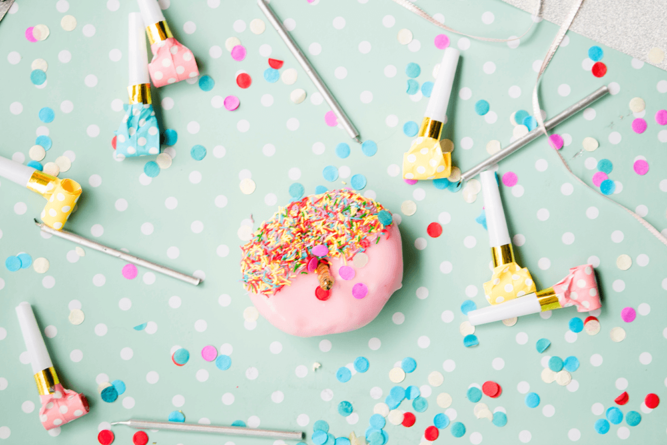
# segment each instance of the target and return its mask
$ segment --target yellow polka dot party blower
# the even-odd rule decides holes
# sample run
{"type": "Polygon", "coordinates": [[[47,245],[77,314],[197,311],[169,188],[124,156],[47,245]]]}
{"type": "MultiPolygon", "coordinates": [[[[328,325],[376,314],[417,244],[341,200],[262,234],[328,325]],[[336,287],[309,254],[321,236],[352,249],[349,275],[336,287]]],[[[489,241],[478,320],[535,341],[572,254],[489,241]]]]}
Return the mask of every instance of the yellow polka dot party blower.
{"type": "Polygon", "coordinates": [[[404,154],[403,167],[403,179],[422,180],[427,180],[445,178],[449,177],[451,173],[451,151],[453,146],[441,147],[440,139],[446,118],[447,107],[451,93],[460,54],[458,50],[446,47],[420,129],[408,152],[404,154]]]}

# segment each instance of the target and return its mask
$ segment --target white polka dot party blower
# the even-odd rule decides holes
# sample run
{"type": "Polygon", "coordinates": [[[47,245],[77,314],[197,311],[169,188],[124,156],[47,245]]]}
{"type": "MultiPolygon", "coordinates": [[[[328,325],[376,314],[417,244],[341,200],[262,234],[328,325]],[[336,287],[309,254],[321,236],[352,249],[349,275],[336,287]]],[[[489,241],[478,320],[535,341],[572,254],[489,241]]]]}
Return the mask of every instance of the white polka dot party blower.
{"type": "Polygon", "coordinates": [[[46,430],[57,428],[81,417],[89,412],[89,406],[85,395],[64,388],[61,383],[51,360],[31,306],[28,302],[22,302],[16,307],[16,311],[22,333],[30,359],[35,381],[37,385],[42,405],[39,414],[40,421],[46,430]]]}
{"type": "Polygon", "coordinates": [[[446,178],[451,174],[451,147],[441,146],[440,139],[446,118],[447,107],[451,93],[460,54],[458,50],[450,47],[445,49],[424,117],[421,124],[419,131],[408,152],[404,154],[403,167],[403,175],[404,179],[423,180],[446,178]]]}

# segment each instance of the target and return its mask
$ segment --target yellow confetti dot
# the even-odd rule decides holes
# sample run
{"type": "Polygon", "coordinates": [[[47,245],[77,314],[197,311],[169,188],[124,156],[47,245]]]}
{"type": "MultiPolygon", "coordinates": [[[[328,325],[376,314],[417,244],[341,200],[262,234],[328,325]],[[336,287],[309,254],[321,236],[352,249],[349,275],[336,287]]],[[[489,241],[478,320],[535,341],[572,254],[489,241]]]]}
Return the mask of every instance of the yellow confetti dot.
{"type": "Polygon", "coordinates": [[[439,407],[445,409],[451,406],[452,402],[452,397],[447,393],[442,393],[440,394],[439,394],[436,400],[439,407]]]}
{"type": "Polygon", "coordinates": [[[45,273],[49,270],[50,266],[50,265],[49,261],[45,258],[42,257],[35,259],[33,263],[33,267],[36,272],[41,274],[45,273]]]}
{"type": "Polygon", "coordinates": [[[65,156],[61,156],[56,159],[55,164],[59,167],[59,171],[62,172],[67,172],[71,167],[71,160],[65,156]]]}
{"type": "Polygon", "coordinates": [[[394,425],[398,425],[401,424],[404,418],[404,414],[403,411],[399,410],[391,410],[388,415],[387,417],[390,423],[394,425]]]}
{"type": "Polygon", "coordinates": [[[465,202],[469,203],[473,203],[475,202],[477,198],[477,194],[468,189],[464,189],[462,195],[465,202]]]}
{"type": "Polygon", "coordinates": [[[617,258],[616,263],[616,264],[619,269],[624,271],[629,269],[632,265],[632,260],[630,256],[626,254],[622,254],[617,258]]]}
{"type": "Polygon", "coordinates": [[[480,411],[484,410],[488,410],[488,406],[485,403],[481,402],[479,403],[477,403],[474,407],[473,412],[476,416],[480,411]]]}
{"type": "Polygon", "coordinates": [[[243,313],[244,319],[247,321],[256,321],[259,317],[259,313],[257,309],[253,306],[250,306],[245,309],[243,313]]]}
{"type": "Polygon", "coordinates": [[[291,85],[295,83],[298,77],[298,75],[297,71],[293,68],[289,68],[282,72],[281,78],[282,82],[286,84],[287,85],[291,85]]]}
{"type": "Polygon", "coordinates": [[[454,142],[449,139],[443,139],[439,141],[442,153],[450,153],[454,151],[454,142]]]}
{"type": "Polygon", "coordinates": [[[302,89],[296,89],[290,93],[290,99],[293,103],[298,104],[302,103],[305,100],[306,96],[306,92],[302,89]]]}
{"type": "Polygon", "coordinates": [[[400,29],[398,33],[397,37],[400,44],[405,45],[409,44],[413,39],[413,35],[411,31],[407,29],[400,29]]]}
{"type": "Polygon", "coordinates": [[[542,380],[546,383],[553,383],[556,379],[557,374],[549,368],[544,368],[541,374],[541,376],[542,380]]]}
{"type": "Polygon", "coordinates": [[[34,70],[38,69],[44,71],[45,73],[48,69],[48,65],[47,62],[43,59],[39,58],[34,60],[31,65],[31,69],[34,70]]]}
{"type": "Polygon", "coordinates": [[[71,15],[65,15],[61,20],[61,27],[66,31],[72,31],[76,28],[77,24],[77,21],[75,17],[71,15]]]}
{"type": "Polygon", "coordinates": [[[489,420],[493,420],[493,413],[488,409],[483,409],[475,414],[478,419],[480,419],[485,418],[489,420]]]}
{"type": "Polygon", "coordinates": [[[437,371],[434,371],[429,374],[428,379],[428,384],[432,386],[437,387],[441,386],[444,381],[444,377],[441,373],[437,371]]]}
{"type": "Polygon", "coordinates": [[[256,185],[254,181],[251,180],[253,179],[248,178],[244,178],[240,183],[240,188],[242,192],[242,193],[247,194],[245,195],[251,194],[255,191],[256,185]]]}
{"type": "Polygon", "coordinates": [[[556,374],[556,383],[557,383],[562,386],[566,386],[572,381],[572,377],[570,373],[568,371],[562,370],[556,374]]]}
{"type": "Polygon", "coordinates": [[[29,155],[32,160],[39,161],[43,160],[46,154],[46,153],[45,149],[41,146],[39,145],[35,145],[31,147],[29,151],[29,155]]]}
{"type": "Polygon", "coordinates": [[[80,256],[78,257],[84,257],[86,253],[84,249],[78,246],[75,249],[76,253],[80,256]]]}
{"type": "Polygon", "coordinates": [[[620,327],[614,327],[610,332],[610,336],[613,342],[620,342],[624,340],[626,337],[626,333],[624,329],[620,327]]]}
{"type": "Polygon", "coordinates": [[[586,151],[587,151],[591,152],[596,150],[599,146],[599,142],[595,139],[591,137],[585,137],[582,143],[583,147],[586,151]]]}
{"type": "Polygon", "coordinates": [[[487,152],[490,154],[494,154],[500,151],[501,147],[501,145],[500,141],[496,140],[492,140],[487,143],[486,148],[487,152]]]}
{"type": "Polygon", "coordinates": [[[452,167],[450,175],[447,179],[451,182],[457,182],[460,180],[461,174],[461,170],[457,167],[452,167]]]}
{"type": "Polygon", "coordinates": [[[658,64],[662,63],[665,57],[665,53],[664,52],[661,48],[655,47],[649,51],[648,58],[650,63],[654,64],[658,64]]]}
{"type": "Polygon", "coordinates": [[[156,162],[161,169],[165,169],[169,168],[172,164],[172,158],[166,153],[162,153],[157,156],[156,161],[156,162]]]}
{"type": "Polygon", "coordinates": [[[389,377],[390,381],[394,383],[398,383],[402,382],[405,378],[406,375],[404,370],[401,368],[396,367],[396,368],[391,369],[389,373],[389,377]]]}
{"type": "Polygon", "coordinates": [[[596,335],[600,332],[601,326],[599,322],[595,320],[592,320],[586,323],[585,324],[585,331],[590,335],[596,335]]]}
{"type": "Polygon", "coordinates": [[[639,113],[645,110],[645,102],[642,98],[636,97],[631,100],[629,104],[630,110],[634,113],[639,113]]]}
{"type": "Polygon", "coordinates": [[[69,322],[74,325],[78,325],[82,324],[85,318],[85,314],[79,309],[75,309],[70,312],[68,319],[69,317],[69,322]]]}
{"type": "Polygon", "coordinates": [[[46,25],[40,24],[36,25],[33,29],[33,37],[38,40],[42,41],[47,39],[50,33],[49,29],[46,25]]]}
{"type": "Polygon", "coordinates": [[[513,112],[510,117],[510,123],[515,126],[518,125],[515,118],[516,112],[513,112]]]}
{"type": "Polygon", "coordinates": [[[474,334],[475,330],[475,328],[469,321],[465,321],[461,323],[459,330],[461,335],[464,336],[474,334]]]}
{"type": "Polygon", "coordinates": [[[249,27],[251,31],[252,32],[257,35],[262,34],[265,30],[265,23],[263,20],[259,19],[255,19],[250,22],[249,27]]]}
{"type": "Polygon", "coordinates": [[[231,37],[226,40],[225,45],[226,48],[230,53],[234,47],[238,45],[241,45],[241,41],[237,38],[235,37],[231,37]]]}
{"type": "Polygon", "coordinates": [[[411,216],[415,214],[417,209],[416,203],[410,200],[406,200],[408,201],[404,201],[401,205],[401,210],[403,214],[407,216],[411,216]]]}
{"type": "Polygon", "coordinates": [[[374,414],[379,414],[384,417],[387,417],[389,413],[389,408],[387,404],[382,402],[377,404],[374,407],[374,414]]]}
{"type": "Polygon", "coordinates": [[[515,138],[519,138],[524,136],[528,134],[529,132],[529,128],[524,125],[518,125],[514,127],[513,131],[513,135],[515,138]]]}
{"type": "Polygon", "coordinates": [[[354,268],[359,269],[363,268],[368,262],[369,260],[368,255],[362,252],[360,252],[355,255],[353,259],[353,264],[354,268]]]}
{"type": "Polygon", "coordinates": [[[58,176],[60,172],[60,167],[59,169],[58,165],[53,162],[49,162],[45,164],[43,168],[43,172],[52,176],[58,176]]]}
{"type": "Polygon", "coordinates": [[[512,317],[514,318],[511,318],[503,320],[502,321],[504,325],[509,327],[513,326],[517,323],[518,319],[517,317],[512,317]]]}
{"type": "Polygon", "coordinates": [[[470,179],[472,180],[468,181],[464,189],[469,189],[471,193],[478,194],[481,190],[481,184],[479,180],[475,179],[470,179]]]}

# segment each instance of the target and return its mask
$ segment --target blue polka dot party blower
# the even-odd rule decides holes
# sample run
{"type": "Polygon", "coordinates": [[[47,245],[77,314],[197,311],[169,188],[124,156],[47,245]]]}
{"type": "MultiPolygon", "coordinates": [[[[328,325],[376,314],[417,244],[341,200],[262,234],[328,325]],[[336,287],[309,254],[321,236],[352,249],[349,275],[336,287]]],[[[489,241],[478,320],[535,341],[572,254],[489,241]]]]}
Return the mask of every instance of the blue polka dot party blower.
{"type": "Polygon", "coordinates": [[[403,167],[403,175],[404,179],[421,180],[439,179],[449,177],[451,173],[451,147],[441,146],[440,139],[446,118],[447,107],[451,93],[460,54],[458,50],[446,47],[420,129],[408,152],[404,154],[403,167]]]}
{"type": "Polygon", "coordinates": [[[112,143],[116,151],[115,156],[119,158],[156,155],[160,154],[160,135],[159,128],[152,102],[151,93],[151,86],[148,71],[147,47],[143,21],[140,13],[129,13],[129,73],[130,87],[128,85],[129,103],[124,105],[125,114],[112,143]]]}

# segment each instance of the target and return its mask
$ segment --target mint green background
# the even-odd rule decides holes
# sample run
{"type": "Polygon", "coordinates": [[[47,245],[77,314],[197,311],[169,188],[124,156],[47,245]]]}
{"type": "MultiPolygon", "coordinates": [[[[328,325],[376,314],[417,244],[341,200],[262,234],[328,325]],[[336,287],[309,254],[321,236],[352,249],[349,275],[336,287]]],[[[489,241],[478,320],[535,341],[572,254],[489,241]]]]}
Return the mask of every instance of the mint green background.
{"type": "MultiPolygon", "coordinates": [[[[38,109],[50,105],[57,117],[47,126],[54,143],[44,162],[53,161],[68,149],[77,155],[67,176],[81,182],[85,193],[66,228],[89,238],[94,223],[104,227],[100,241],[190,273],[203,270],[207,280],[198,288],[158,275],[154,284],[122,278],[120,261],[91,251],[73,264],[65,257],[75,246],[56,239],[44,239],[30,221],[42,211],[43,199],[5,180],[0,180],[0,260],[23,251],[49,259],[55,286],[47,290],[33,269],[13,273],[0,269],[0,375],[8,384],[0,393],[0,425],[10,428],[11,435],[0,443],[95,443],[99,424],[132,417],[165,421],[170,411],[181,408],[190,423],[204,418],[221,425],[258,416],[260,427],[310,431],[315,420],[326,419],[337,437],[364,433],[375,402],[369,391],[377,385],[386,397],[392,385],[387,376],[394,363],[411,355],[419,366],[403,383],[424,386],[431,371],[442,371],[446,382],[428,398],[430,407],[411,429],[387,425],[390,443],[417,443],[437,412],[436,396],[441,392],[452,394],[457,417],[469,431],[458,442],[467,443],[475,431],[489,444],[515,444],[523,430],[531,432],[533,444],[569,443],[568,431],[578,429],[581,444],[666,442],[667,250],[626,212],[574,181],[542,138],[502,163],[498,172],[515,171],[525,194],[517,198],[507,187],[501,191],[512,232],[526,237],[516,254],[542,288],[551,285],[592,256],[599,258],[598,276],[604,300],[599,336],[580,335],[573,344],[564,340],[574,308],[555,312],[551,318],[523,317],[512,329],[498,323],[478,328],[479,347],[464,349],[458,329],[464,318],[459,309],[469,285],[477,288],[476,305],[485,306],[481,285],[490,276],[487,234],[474,220],[482,211],[482,197],[472,204],[427,182],[412,187],[387,173],[389,165],[399,165],[411,139],[402,134],[402,124],[422,117],[427,100],[412,101],[405,93],[405,64],[416,61],[422,68],[419,84],[429,79],[442,54],[432,43],[439,30],[389,1],[273,1],[277,14],[297,22],[293,34],[306,50],[313,41],[322,44],[322,53],[310,58],[365,138],[378,142],[378,153],[369,159],[353,144],[350,158],[337,159],[334,146],[350,140],[344,132],[324,125],[325,104],[313,105],[310,100],[315,90],[272,28],[261,35],[234,31],[232,23],[262,17],[254,1],[224,1],[215,9],[203,1],[172,1],[165,13],[177,37],[196,54],[201,71],[217,81],[211,93],[184,82],[154,91],[155,101],[174,99],[174,109],[159,111],[163,127],[178,130],[175,163],[146,186],[139,182],[145,158],[114,162],[109,142],[123,115],[110,107],[113,100],[127,100],[127,14],[138,9],[134,1],[122,0],[119,10],[111,12],[104,1],[70,1],[68,12],[79,20],[75,32],[63,32],[55,1],[18,1],[19,9],[0,23],[0,87],[1,156],[28,155],[39,126],[38,109]],[[326,184],[320,172],[326,165],[345,166],[368,177],[367,190],[395,214],[418,187],[426,191],[414,217],[402,216],[405,268],[403,285],[374,322],[355,332],[327,337],[332,350],[320,351],[321,338],[302,339],[285,335],[260,318],[254,330],[244,327],[243,310],[251,304],[239,282],[239,226],[252,215],[256,227],[278,208],[263,201],[272,192],[281,206],[289,201],[290,169],[299,168],[307,194],[326,184]],[[46,342],[66,385],[90,396],[91,412],[52,438],[39,425],[36,410],[27,415],[20,408],[25,401],[39,401],[29,367],[18,360],[24,346],[13,309],[21,300],[33,303],[41,326],[54,325],[59,332],[46,342]],[[618,378],[627,378],[630,401],[622,410],[640,410],[643,420],[623,442],[615,425],[605,437],[594,432],[593,403],[613,406],[618,378]],[[579,357],[582,367],[572,375],[579,385],[575,392],[540,380],[542,358],[533,345],[542,336],[553,342],[546,354],[579,357]],[[504,387],[500,399],[482,399],[492,409],[503,406],[510,421],[503,429],[473,417],[473,404],[464,398],[469,385],[494,379],[504,387]],[[270,44],[273,56],[300,73],[296,85],[268,84],[261,76],[267,64],[258,47],[270,44]],[[232,344],[232,368],[224,373],[200,358],[199,351],[206,345],[232,344]],[[100,401],[95,378],[100,374],[126,382],[128,391],[111,405],[100,401]],[[360,355],[368,357],[371,369],[342,385],[334,372],[360,355]],[[47,87],[38,90],[30,82],[30,63],[40,57],[49,63],[47,87]],[[244,62],[234,62],[223,47],[229,36],[237,36],[249,52],[244,62]],[[47,24],[52,32],[47,41],[30,43],[22,36],[27,26],[47,24]],[[627,325],[619,318],[622,307],[650,304],[650,313],[627,325]],[[524,380],[543,400],[537,409],[527,409],[516,386],[524,380]],[[238,95],[242,106],[233,113],[210,106],[213,96],[238,95]],[[428,238],[425,228],[446,211],[452,218],[439,239],[428,238]],[[408,27],[422,46],[416,53],[396,42],[399,29],[408,27]],[[169,352],[175,344],[187,348],[193,357],[185,367],[173,366],[169,352]],[[240,171],[249,169],[258,189],[250,196],[238,190],[240,171]],[[71,300],[80,301],[87,320],[75,327],[67,321],[71,300]],[[648,392],[660,394],[664,403],[652,413],[641,412],[640,404],[648,392]],[[351,401],[359,422],[351,426],[336,410],[342,400],[351,401]],[[234,82],[238,69],[252,74],[253,86],[241,91],[234,82]],[[290,91],[303,87],[311,96],[299,106],[289,102],[290,91]],[[629,254],[635,262],[629,271],[619,271],[614,264],[620,254],[629,254]],[[193,144],[205,145],[209,155],[199,163],[188,155],[193,144]],[[608,331],[620,325],[628,332],[624,343],[612,343],[608,331]],[[137,332],[131,327],[146,322],[157,323],[157,333],[137,332]],[[19,51],[23,60],[12,66],[6,59],[11,51],[19,51]],[[575,234],[575,243],[566,246],[560,239],[566,231],[575,234]],[[356,49],[361,41],[371,42],[371,52],[364,55],[356,49]],[[391,79],[383,75],[386,65],[394,65],[399,73],[391,79]],[[222,57],[215,59],[208,54],[212,45],[222,46],[222,57]],[[202,221],[205,229],[197,235],[189,229],[193,221],[202,221]],[[186,127],[193,120],[202,126],[198,134],[189,134],[186,127]],[[635,263],[638,255],[647,254],[651,262],[643,268],[635,263]],[[362,91],[371,91],[374,99],[366,105],[359,100],[362,91]],[[59,111],[63,100],[73,101],[73,113],[59,111]],[[548,208],[551,218],[541,222],[536,215],[539,209],[548,208]],[[72,52],[69,64],[57,60],[62,49],[72,52]],[[342,15],[347,26],[337,31],[331,22],[342,15]],[[89,73],[99,78],[95,88],[83,84],[89,73]],[[203,174],[199,185],[187,180],[193,170],[203,174]],[[197,24],[191,36],[182,31],[186,20],[197,24]],[[119,351],[132,347],[133,359],[121,360],[119,351]],[[273,143],[276,155],[266,158],[261,149],[273,143]],[[93,173],[103,178],[99,188],[88,185],[93,173]],[[287,130],[288,118],[299,119],[298,131],[287,130]],[[83,351],[83,360],[75,363],[69,357],[73,350],[83,351]],[[87,23],[97,28],[92,38],[81,33],[87,23]],[[10,114],[10,103],[21,102],[22,114],[10,114]],[[333,75],[339,65],[348,69],[343,81],[333,75]],[[120,213],[113,204],[122,197],[129,208],[120,213]],[[589,363],[593,353],[604,357],[599,368],[589,363]],[[388,115],[397,115],[399,124],[390,128],[385,122],[388,115]],[[236,130],[240,119],[251,123],[247,133],[236,130]],[[178,259],[166,257],[170,246],[181,249],[178,259]],[[160,374],[157,384],[146,383],[150,370],[160,374]],[[299,364],[310,370],[303,379],[294,374],[299,364]],[[109,59],[112,48],[124,54],[118,63],[109,59]],[[327,148],[319,156],[310,148],[319,141],[327,148]],[[444,260],[454,265],[449,275],[439,271],[444,260]],[[414,240],[426,237],[427,248],[417,251],[414,240]],[[120,310],[119,299],[130,298],[131,310],[120,310]],[[393,28],[382,26],[386,14],[396,18],[393,28]],[[175,210],[164,207],[169,196],[179,200],[175,210]],[[600,210],[595,220],[585,217],[589,206],[600,210]],[[260,97],[273,95],[273,106],[261,106],[260,97]],[[137,404],[125,409],[120,399],[131,396],[137,404]],[[204,383],[194,377],[201,368],[210,374],[204,383]],[[559,189],[570,182],[575,191],[567,197],[559,189]],[[97,138],[86,135],[90,124],[100,128],[97,138]],[[406,321],[396,326],[391,317],[401,311],[406,321]],[[194,329],[197,319],[208,322],[204,333],[194,329]],[[496,371],[490,363],[500,356],[505,368],[496,371]],[[171,400],[181,394],[186,404],[176,409],[171,400]],[[307,414],[310,423],[300,428],[296,416],[307,414]],[[213,147],[225,146],[225,157],[215,158],[213,147]],[[29,209],[21,216],[13,211],[19,201],[29,209]],[[453,372],[442,370],[446,359],[457,363],[453,372]],[[524,346],[514,339],[521,331],[530,338],[524,346]],[[651,364],[639,363],[640,353],[651,353],[651,364]],[[214,205],[218,195],[228,198],[224,209],[214,205]],[[537,267],[541,257],[551,260],[547,271],[537,267]],[[179,309],[168,306],[173,295],[182,299],[179,309]],[[540,158],[549,164],[543,173],[534,168],[540,158]],[[100,322],[109,329],[103,337],[94,333],[100,322]],[[556,408],[550,419],[541,411],[546,404],[556,408]],[[143,235],[141,225],[153,223],[154,233],[143,235]],[[371,338],[381,339],[379,350],[368,349],[371,338]],[[231,406],[221,403],[226,392],[235,395],[231,406]],[[454,321],[443,323],[442,312],[453,311],[454,321]],[[285,399],[277,405],[270,396],[280,390],[285,399]],[[625,235],[619,244],[610,239],[617,229],[625,235]],[[245,378],[248,368],[258,369],[258,379],[245,378]],[[418,287],[428,288],[428,298],[416,298],[418,287]],[[475,237],[475,248],[464,247],[463,238],[475,237]],[[221,294],[232,298],[229,307],[218,304],[221,294]],[[324,402],[320,393],[332,389],[334,399],[324,402]],[[92,283],[98,273],[106,277],[103,287],[92,283]],[[281,342],[282,352],[270,353],[272,342],[281,342]],[[224,258],[215,253],[222,244],[230,249],[224,258]],[[429,347],[417,346],[421,336],[429,337],[429,347]],[[313,373],[312,362],[323,364],[313,373]]],[[[608,75],[599,80],[581,67],[593,42],[570,33],[569,45],[559,50],[541,84],[542,106],[551,116],[606,82],[618,82],[621,92],[594,105],[596,116],[591,122],[578,115],[557,129],[573,142],[562,150],[574,173],[589,183],[594,171],[583,166],[586,158],[610,159],[615,166],[610,178],[622,182],[624,190],[611,198],[633,209],[642,204],[648,208],[647,220],[665,233],[667,202],[667,134],[652,118],[667,102],[657,83],[667,81],[666,73],[648,65],[633,69],[630,57],[604,47],[608,75]],[[648,129],[642,136],[632,133],[629,102],[635,96],[646,100],[648,129]],[[652,168],[643,178],[632,171],[633,158],[644,155],[652,168]],[[601,141],[598,151],[575,156],[587,135],[601,141]],[[619,145],[607,142],[611,130],[623,135],[619,145]],[[564,83],[572,87],[569,97],[561,97],[556,90],[564,83]]],[[[495,138],[507,144],[512,134],[511,112],[529,108],[536,60],[541,60],[556,31],[556,26],[541,21],[517,47],[474,41],[462,54],[455,89],[471,88],[472,99],[451,98],[445,135],[455,141],[454,162],[464,170],[486,157],[485,143],[495,138]],[[491,125],[474,113],[474,102],[486,98],[499,120],[491,125]],[[512,84],[521,87],[521,97],[512,100],[507,92],[512,84]],[[484,74],[482,65],[494,61],[496,73],[484,74]],[[471,136],[474,146],[463,151],[460,140],[471,136]]],[[[499,1],[418,1],[430,13],[444,13],[448,25],[473,34],[500,37],[522,33],[531,17],[499,1]],[[490,26],[480,20],[486,10],[496,15],[490,26]]],[[[150,431],[151,444],[255,444],[260,441],[150,431]]],[[[116,444],[131,444],[131,430],[115,426],[116,444]]],[[[445,429],[439,442],[454,440],[445,429]]],[[[448,34],[454,46],[460,37],[448,34]]]]}

